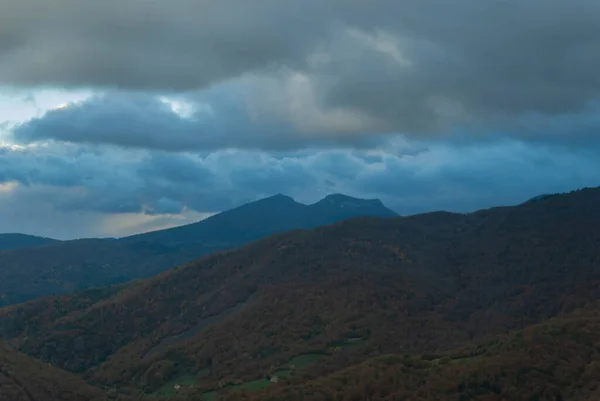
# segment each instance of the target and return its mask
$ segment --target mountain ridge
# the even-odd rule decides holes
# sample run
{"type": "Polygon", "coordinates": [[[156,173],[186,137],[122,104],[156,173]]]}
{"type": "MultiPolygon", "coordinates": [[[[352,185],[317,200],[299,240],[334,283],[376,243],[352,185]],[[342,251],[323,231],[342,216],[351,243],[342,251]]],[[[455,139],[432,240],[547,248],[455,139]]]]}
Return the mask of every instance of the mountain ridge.
{"type": "MultiPolygon", "coordinates": [[[[193,232],[193,229],[201,225],[211,224],[212,230],[217,230],[217,224],[232,224],[222,217],[226,216],[229,220],[234,215],[237,219],[242,214],[249,213],[264,214],[268,212],[277,212],[279,217],[285,217],[286,213],[296,212],[298,216],[296,221],[286,226],[296,228],[309,228],[320,225],[331,223],[345,217],[359,217],[351,214],[323,220],[323,216],[311,216],[314,210],[320,210],[325,203],[329,208],[325,208],[324,212],[329,213],[335,212],[339,213],[344,204],[341,200],[359,205],[370,215],[389,217],[399,216],[398,214],[384,206],[380,199],[363,199],[341,194],[331,194],[312,204],[301,203],[287,195],[279,193],[274,195],[241,205],[197,222],[162,230],[159,230],[118,238],[122,240],[149,239],[156,239],[167,233],[186,230],[186,236],[193,232]],[[337,200],[332,202],[329,200],[337,200]]],[[[283,231],[278,229],[280,231],[269,232],[270,234],[283,231]]]]}
{"type": "Polygon", "coordinates": [[[233,250],[217,252],[145,280],[103,293],[73,294],[33,301],[3,309],[0,318],[0,336],[8,338],[23,352],[86,377],[91,382],[107,386],[134,386],[151,394],[173,383],[193,376],[196,393],[217,392],[240,383],[254,383],[308,355],[315,360],[308,368],[299,368],[294,380],[311,381],[383,354],[441,353],[487,338],[530,327],[555,316],[571,313],[600,298],[600,232],[596,229],[600,223],[600,188],[583,190],[537,202],[483,210],[469,214],[440,212],[390,219],[360,217],[317,228],[280,233],[233,250]]]}
{"type": "Polygon", "coordinates": [[[0,253],[0,263],[4,268],[0,273],[0,306],[22,302],[39,297],[120,283],[152,276],[168,269],[210,253],[240,246],[270,235],[296,229],[308,229],[353,217],[366,216],[393,217],[398,215],[379,203],[349,197],[360,208],[344,208],[336,204],[323,205],[317,202],[317,206],[302,204],[285,195],[280,194],[248,203],[192,224],[115,239],[84,239],[59,242],[42,247],[6,250],[0,253]]]}
{"type": "Polygon", "coordinates": [[[7,250],[18,249],[41,246],[59,243],[61,241],[51,238],[25,234],[17,233],[4,233],[0,235],[0,251],[7,250]]]}

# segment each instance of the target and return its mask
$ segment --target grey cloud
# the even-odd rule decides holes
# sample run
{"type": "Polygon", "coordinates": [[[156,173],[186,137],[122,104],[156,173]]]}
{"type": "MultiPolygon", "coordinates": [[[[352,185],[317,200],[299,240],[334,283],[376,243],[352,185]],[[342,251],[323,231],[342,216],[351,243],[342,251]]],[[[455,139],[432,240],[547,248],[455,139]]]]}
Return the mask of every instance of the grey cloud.
{"type": "Polygon", "coordinates": [[[400,212],[409,214],[430,210],[446,210],[467,212],[486,207],[519,203],[537,194],[569,191],[576,188],[598,186],[600,182],[600,158],[597,152],[554,145],[541,146],[507,138],[487,143],[453,146],[438,144],[418,155],[400,158],[394,157],[384,157],[383,168],[366,170],[356,182],[356,190],[379,196],[400,212]]]}
{"type": "MultiPolygon", "coordinates": [[[[210,2],[179,0],[167,2],[78,2],[71,0],[48,3],[37,0],[14,1],[0,16],[0,83],[25,86],[47,85],[133,89],[148,91],[188,91],[253,75],[276,76],[283,71],[295,71],[308,77],[314,89],[318,108],[325,110],[340,109],[348,114],[359,113],[367,123],[341,128],[345,131],[376,132],[440,133],[454,126],[502,122],[505,118],[535,112],[550,116],[580,111],[600,95],[600,79],[596,71],[600,70],[600,3],[594,0],[554,1],[542,0],[456,1],[380,0],[373,4],[356,0],[296,1],[260,0],[251,4],[237,0],[210,2]]],[[[281,92],[277,101],[268,104],[275,109],[291,99],[281,92]]],[[[191,136],[185,123],[173,126],[191,136]]],[[[287,129],[289,122],[274,120],[287,129]]],[[[268,136],[270,142],[277,142],[277,136],[268,136]]]]}
{"type": "Polygon", "coordinates": [[[53,237],[59,239],[68,239],[90,237],[108,237],[121,236],[194,222],[206,216],[198,213],[187,211],[177,214],[159,214],[147,213],[143,214],[109,213],[87,209],[63,209],[57,208],[57,198],[71,195],[71,191],[65,188],[59,189],[55,187],[37,186],[24,187],[20,186],[9,192],[0,190],[0,232],[16,232],[53,237]]]}
{"type": "Polygon", "coordinates": [[[173,199],[165,198],[159,198],[149,204],[149,209],[145,212],[152,215],[169,214],[177,214],[182,212],[185,206],[182,202],[173,199]]]}
{"type": "Polygon", "coordinates": [[[274,115],[252,115],[246,103],[251,95],[243,85],[239,86],[222,85],[201,94],[189,95],[181,100],[194,109],[189,116],[179,114],[157,96],[140,93],[126,93],[116,92],[97,96],[65,108],[51,110],[40,117],[24,122],[12,129],[13,137],[22,144],[50,140],[89,144],[112,144],[127,148],[143,148],[173,151],[210,151],[227,148],[278,150],[306,148],[318,146],[342,146],[365,147],[381,141],[381,137],[376,135],[369,137],[341,137],[306,135],[298,131],[292,123],[274,115]]]}
{"type": "Polygon", "coordinates": [[[249,7],[247,3],[236,0],[227,0],[216,2],[181,0],[166,2],[122,2],[114,0],[99,2],[81,2],[74,0],[58,0],[50,4],[41,0],[25,0],[5,5],[0,19],[0,58],[4,60],[0,66],[0,81],[17,85],[97,86],[140,89],[183,90],[201,87],[254,70],[267,68],[275,63],[296,65],[322,37],[326,37],[332,18],[329,4],[312,0],[305,2],[283,2],[276,0],[258,0],[249,7]]]}
{"type": "Polygon", "coordinates": [[[291,157],[275,158],[261,153],[232,151],[216,152],[204,157],[189,153],[181,154],[112,149],[102,149],[72,145],[49,145],[42,147],[30,147],[20,150],[5,148],[1,150],[0,165],[0,184],[16,182],[23,187],[38,188],[55,188],[54,196],[45,195],[45,200],[61,212],[90,211],[108,213],[141,213],[152,214],[177,213],[187,208],[202,212],[216,212],[278,192],[294,193],[314,186],[315,177],[304,168],[300,159],[291,157]]]}
{"type": "Polygon", "coordinates": [[[555,115],[583,109],[600,96],[600,79],[595,71],[600,67],[600,6],[596,3],[578,1],[568,4],[569,11],[565,12],[564,6],[534,1],[520,14],[521,7],[513,1],[504,2],[501,11],[488,2],[476,6],[472,1],[446,3],[436,11],[429,6],[432,2],[403,2],[399,4],[413,11],[405,14],[400,12],[392,13],[397,19],[397,25],[390,25],[384,30],[358,35],[365,40],[358,41],[352,36],[339,39],[349,43],[345,52],[339,54],[339,60],[319,65],[314,74],[318,87],[326,88],[323,94],[323,107],[340,107],[357,109],[386,122],[388,130],[422,134],[436,134],[457,126],[469,126],[475,124],[495,125],[508,118],[534,112],[544,115],[555,115]],[[536,18],[537,11],[546,14],[546,18],[536,18]]]}
{"type": "MultiPolygon", "coordinates": [[[[253,157],[236,165],[229,173],[229,182],[236,191],[252,193],[253,196],[263,197],[272,195],[276,193],[296,193],[303,190],[317,186],[320,178],[307,170],[302,159],[290,158],[286,158],[278,160],[263,157],[255,161],[253,157]]],[[[224,164],[232,163],[224,160],[224,164]]]]}
{"type": "Polygon", "coordinates": [[[51,110],[41,117],[33,119],[13,129],[13,134],[17,140],[32,141],[43,139],[57,139],[69,142],[96,143],[115,143],[129,148],[143,142],[147,148],[164,148],[171,149],[175,146],[187,146],[196,134],[193,123],[180,117],[170,109],[168,105],[151,96],[134,94],[127,96],[99,96],[64,109],[51,110]]]}
{"type": "Polygon", "coordinates": [[[139,175],[155,180],[184,184],[188,183],[210,185],[214,184],[215,175],[207,168],[203,164],[201,159],[194,156],[156,152],[148,155],[139,165],[137,169],[139,175]]]}
{"type": "MultiPolygon", "coordinates": [[[[351,180],[356,179],[358,175],[364,171],[366,166],[373,158],[366,155],[362,157],[354,157],[347,152],[343,151],[332,151],[328,152],[321,152],[311,157],[310,160],[311,167],[316,170],[321,171],[327,175],[333,175],[333,177],[324,177],[327,179],[334,179],[351,180]]],[[[377,161],[381,161],[380,157],[377,161]]]]}
{"type": "Polygon", "coordinates": [[[578,187],[595,186],[600,183],[600,157],[597,152],[554,145],[540,146],[507,138],[480,144],[466,144],[456,145],[430,142],[412,144],[421,152],[400,153],[392,143],[388,151],[380,149],[362,152],[323,149],[310,153],[284,154],[249,151],[218,151],[205,156],[189,153],[179,154],[105,148],[101,150],[72,145],[50,146],[20,150],[3,149],[0,161],[0,197],[13,196],[5,189],[7,182],[19,182],[19,194],[37,194],[58,213],[93,213],[107,215],[134,213],[151,216],[176,215],[190,211],[213,213],[280,192],[288,194],[303,202],[313,202],[333,191],[366,198],[378,197],[403,215],[437,209],[465,211],[496,205],[517,203],[541,193],[567,191],[578,187]],[[64,159],[64,163],[57,163],[51,156],[64,159]]]}

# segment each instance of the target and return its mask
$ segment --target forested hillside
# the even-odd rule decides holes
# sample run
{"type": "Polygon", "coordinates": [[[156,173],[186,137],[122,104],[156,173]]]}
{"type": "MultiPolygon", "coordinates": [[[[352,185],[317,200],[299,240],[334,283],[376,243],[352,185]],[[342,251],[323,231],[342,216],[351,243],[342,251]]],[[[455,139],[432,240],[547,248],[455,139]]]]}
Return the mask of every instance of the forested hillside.
{"type": "Polygon", "coordinates": [[[0,401],[109,401],[108,392],[88,385],[80,378],[67,372],[52,367],[47,364],[33,359],[14,350],[6,344],[0,342],[0,401]]]}
{"type": "Polygon", "coordinates": [[[17,249],[40,246],[58,243],[60,241],[54,239],[28,235],[20,234],[0,234],[0,251],[13,249],[17,249]]]}
{"type": "MultiPolygon", "coordinates": [[[[136,387],[150,395],[171,397],[174,385],[183,383],[193,396],[209,398],[238,389],[272,388],[274,397],[282,397],[266,378],[279,377],[278,387],[289,387],[294,397],[304,393],[304,385],[329,388],[341,370],[366,378],[375,388],[388,369],[403,371],[405,361],[417,361],[422,354],[440,354],[441,366],[424,362],[416,365],[416,383],[393,381],[385,394],[366,389],[359,395],[401,400],[402,391],[416,391],[422,399],[436,399],[431,387],[463,399],[510,399],[511,392],[529,373],[515,374],[521,369],[533,369],[534,382],[558,385],[562,399],[586,399],[566,397],[578,388],[566,386],[574,371],[583,373],[594,356],[597,339],[583,337],[584,352],[568,341],[581,337],[580,324],[586,334],[595,327],[596,312],[589,303],[600,299],[600,209],[600,189],[588,189],[533,201],[514,207],[495,208],[470,214],[434,213],[389,219],[358,218],[310,230],[299,230],[273,236],[235,250],[217,253],[131,285],[37,300],[1,310],[0,333],[25,353],[81,375],[98,386],[136,387]],[[556,346],[571,350],[573,356],[588,353],[586,361],[566,361],[565,383],[553,379],[564,371],[546,372],[543,364],[526,367],[538,359],[536,342],[523,343],[523,349],[508,353],[513,336],[500,341],[502,353],[490,348],[464,365],[464,369],[444,363],[455,351],[506,333],[535,325],[558,315],[551,325],[578,320],[559,333],[556,342],[542,333],[539,346],[551,354],[556,346]],[[507,373],[489,395],[467,393],[481,384],[472,375],[489,370],[501,361],[507,373]],[[515,357],[532,351],[533,359],[521,366],[515,357]],[[593,318],[582,315],[562,316],[583,307],[593,318]],[[458,385],[465,380],[462,390],[446,388],[451,383],[458,385]],[[407,356],[376,359],[386,354],[407,356]]],[[[334,399],[357,399],[355,383],[334,399]]],[[[532,399],[556,399],[545,390],[532,399]]],[[[561,354],[547,363],[562,367],[561,354]]],[[[532,398],[538,387],[531,385],[532,398]]]]}
{"type": "MultiPolygon", "coordinates": [[[[316,401],[337,400],[410,400],[421,401],[450,400],[513,401],[552,400],[594,401],[600,398],[600,325],[600,308],[596,305],[486,341],[476,345],[438,354],[412,355],[388,355],[374,358],[330,375],[307,381],[294,377],[271,386],[263,392],[231,391],[222,394],[225,400],[295,401],[311,399],[316,401]]],[[[175,400],[191,400],[196,398],[190,392],[175,400]]]]}
{"type": "Polygon", "coordinates": [[[173,267],[219,250],[231,249],[269,235],[299,228],[311,228],[358,216],[370,216],[389,217],[397,215],[378,200],[363,200],[337,194],[331,195],[312,205],[303,205],[284,195],[278,195],[247,204],[218,214],[196,223],[178,227],[116,239],[85,239],[60,242],[43,247],[8,250],[0,253],[0,307],[45,296],[67,293],[79,290],[115,284],[152,276],[173,267]]]}

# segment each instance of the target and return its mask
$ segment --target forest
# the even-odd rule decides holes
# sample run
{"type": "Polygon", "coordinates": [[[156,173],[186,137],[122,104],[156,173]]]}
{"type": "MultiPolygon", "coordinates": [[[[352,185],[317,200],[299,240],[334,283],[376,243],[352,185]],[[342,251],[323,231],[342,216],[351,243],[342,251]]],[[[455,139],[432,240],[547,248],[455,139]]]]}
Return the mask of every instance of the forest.
{"type": "MultiPolygon", "coordinates": [[[[64,382],[59,375],[75,375],[90,394],[100,393],[118,399],[237,400],[596,400],[598,375],[600,274],[598,267],[600,259],[600,189],[587,189],[532,201],[513,207],[494,208],[469,214],[437,212],[405,217],[382,218],[360,217],[317,228],[277,234],[233,250],[217,252],[150,278],[113,286],[34,300],[0,309],[0,336],[11,345],[4,351],[10,360],[23,360],[23,370],[52,369],[38,387],[47,388],[64,382]]],[[[65,400],[42,395],[31,400],[65,400]]],[[[13,380],[3,367],[4,383],[13,380]]]]}

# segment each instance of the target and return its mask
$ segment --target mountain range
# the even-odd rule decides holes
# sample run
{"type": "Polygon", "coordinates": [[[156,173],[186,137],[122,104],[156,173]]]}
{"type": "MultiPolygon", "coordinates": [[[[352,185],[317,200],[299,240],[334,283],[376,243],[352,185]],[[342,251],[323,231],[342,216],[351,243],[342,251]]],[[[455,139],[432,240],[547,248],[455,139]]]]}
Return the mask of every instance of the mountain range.
{"type": "Polygon", "coordinates": [[[42,237],[22,234],[14,233],[9,234],[0,234],[0,251],[4,250],[17,249],[40,246],[59,243],[60,241],[53,239],[42,237]]]}
{"type": "Polygon", "coordinates": [[[0,272],[0,306],[17,303],[40,297],[125,282],[154,275],[178,265],[216,251],[233,248],[269,235],[294,229],[307,229],[358,216],[393,217],[396,213],[387,208],[378,200],[363,200],[339,194],[330,195],[313,205],[304,205],[287,196],[279,194],[217,214],[199,222],[183,226],[116,239],[84,239],[68,241],[61,241],[22,235],[0,235],[0,272]]]}
{"type": "Polygon", "coordinates": [[[596,400],[600,392],[597,380],[600,369],[600,208],[600,187],[543,197],[512,207],[498,207],[467,214],[440,212],[395,218],[359,217],[311,229],[282,232],[234,249],[216,252],[144,280],[38,299],[0,309],[0,336],[31,370],[36,360],[51,364],[59,372],[84,379],[92,392],[101,389],[123,399],[226,400],[517,400],[596,400]]]}

